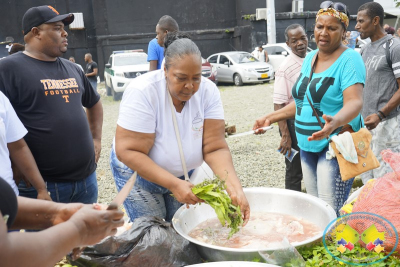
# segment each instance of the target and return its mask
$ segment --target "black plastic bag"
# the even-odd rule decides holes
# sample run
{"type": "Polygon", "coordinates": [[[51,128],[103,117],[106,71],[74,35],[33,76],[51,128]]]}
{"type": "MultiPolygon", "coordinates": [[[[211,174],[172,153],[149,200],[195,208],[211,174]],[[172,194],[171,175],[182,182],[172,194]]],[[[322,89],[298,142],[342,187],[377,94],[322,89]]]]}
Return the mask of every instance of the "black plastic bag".
{"type": "Polygon", "coordinates": [[[111,236],[104,239],[98,244],[88,247],[83,251],[81,256],[77,261],[73,261],[68,257],[72,265],[82,266],[99,267],[146,266],[184,266],[203,262],[194,245],[177,233],[170,224],[157,217],[141,217],[134,221],[131,228],[118,236],[111,236]]]}

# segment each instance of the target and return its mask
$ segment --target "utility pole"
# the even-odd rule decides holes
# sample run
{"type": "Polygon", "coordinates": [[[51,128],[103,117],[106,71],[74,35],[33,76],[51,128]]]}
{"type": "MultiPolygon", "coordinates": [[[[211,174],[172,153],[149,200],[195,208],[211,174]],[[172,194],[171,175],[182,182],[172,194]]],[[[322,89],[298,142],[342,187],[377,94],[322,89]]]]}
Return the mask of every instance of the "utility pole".
{"type": "Polygon", "coordinates": [[[277,43],[276,42],[276,32],[275,13],[275,7],[274,0],[266,0],[267,8],[267,29],[268,43],[273,44],[277,43]]]}

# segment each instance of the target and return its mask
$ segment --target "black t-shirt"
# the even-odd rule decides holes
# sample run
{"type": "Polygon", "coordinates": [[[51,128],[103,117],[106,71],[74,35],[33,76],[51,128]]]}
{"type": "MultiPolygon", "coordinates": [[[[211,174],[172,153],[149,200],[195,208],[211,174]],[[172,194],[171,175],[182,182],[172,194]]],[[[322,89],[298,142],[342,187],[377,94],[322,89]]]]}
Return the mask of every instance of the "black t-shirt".
{"type": "MultiPolygon", "coordinates": [[[[94,72],[94,69],[98,68],[98,66],[96,62],[92,61],[91,63],[87,63],[86,68],[85,74],[92,73],[94,72]]],[[[87,78],[92,81],[96,81],[97,83],[97,76],[88,76],[87,78]]]]}
{"type": "Polygon", "coordinates": [[[5,180],[0,177],[0,211],[2,215],[0,219],[1,221],[2,219],[6,220],[7,227],[10,228],[14,221],[17,213],[18,207],[17,197],[16,197],[15,193],[12,188],[5,180]]]}
{"type": "Polygon", "coordinates": [[[41,173],[45,181],[59,182],[77,180],[82,180],[88,176],[96,169],[94,148],[93,141],[85,111],[82,106],[90,108],[96,104],[100,98],[97,92],[93,90],[83,73],[76,64],[65,59],[59,58],[53,62],[37,60],[22,53],[18,53],[0,60],[0,90],[8,97],[18,116],[28,131],[28,134],[24,137],[35,159],[41,173]]]}

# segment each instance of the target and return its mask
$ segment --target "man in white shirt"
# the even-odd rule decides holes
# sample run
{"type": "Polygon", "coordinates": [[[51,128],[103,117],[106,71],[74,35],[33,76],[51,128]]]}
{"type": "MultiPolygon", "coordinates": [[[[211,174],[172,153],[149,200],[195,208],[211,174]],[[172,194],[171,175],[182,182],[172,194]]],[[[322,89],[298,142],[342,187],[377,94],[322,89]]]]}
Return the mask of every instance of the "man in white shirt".
{"type": "MultiPolygon", "coordinates": [[[[303,61],[306,55],[308,43],[307,36],[303,27],[298,24],[292,24],[286,28],[285,32],[286,44],[290,47],[292,52],[280,66],[276,72],[275,76],[274,93],[273,98],[275,110],[279,110],[294,101],[292,94],[292,88],[296,81],[300,73],[303,61]]],[[[288,152],[289,157],[291,154],[291,147],[299,152],[299,149],[295,132],[294,119],[283,121],[278,122],[280,133],[282,137],[280,145],[278,149],[281,149],[281,153],[284,155],[288,152]]],[[[286,158],[285,159],[286,167],[285,188],[298,191],[301,191],[301,186],[302,174],[300,156],[296,155],[291,162],[286,158]]]]}

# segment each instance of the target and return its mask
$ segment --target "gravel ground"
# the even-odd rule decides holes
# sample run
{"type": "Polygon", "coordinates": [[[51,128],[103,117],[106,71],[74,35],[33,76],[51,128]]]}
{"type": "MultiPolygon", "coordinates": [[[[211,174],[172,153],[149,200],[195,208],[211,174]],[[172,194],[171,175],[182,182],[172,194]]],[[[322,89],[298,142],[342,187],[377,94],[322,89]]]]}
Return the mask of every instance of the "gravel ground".
{"type": "MultiPolygon", "coordinates": [[[[244,187],[258,187],[262,186],[271,187],[284,188],[284,175],[285,169],[284,158],[276,151],[280,141],[280,137],[278,131],[278,126],[274,124],[274,128],[261,136],[247,136],[235,138],[227,138],[228,145],[230,147],[236,171],[244,187]]],[[[229,125],[236,125],[237,133],[247,131],[251,129],[256,118],[273,110],[272,98],[273,88],[273,81],[269,84],[267,83],[237,87],[229,84],[218,86],[220,90],[225,112],[225,118],[229,125]]],[[[99,203],[109,203],[117,193],[110,169],[109,162],[110,149],[115,132],[119,109],[120,102],[114,102],[111,97],[105,96],[104,83],[100,83],[98,88],[102,96],[102,100],[104,111],[103,133],[102,140],[102,151],[97,170],[99,189],[99,203]]]]}

